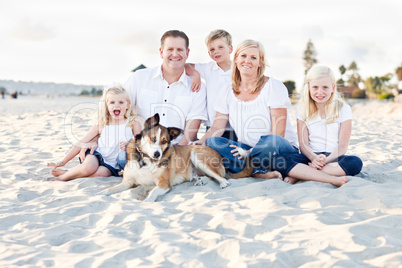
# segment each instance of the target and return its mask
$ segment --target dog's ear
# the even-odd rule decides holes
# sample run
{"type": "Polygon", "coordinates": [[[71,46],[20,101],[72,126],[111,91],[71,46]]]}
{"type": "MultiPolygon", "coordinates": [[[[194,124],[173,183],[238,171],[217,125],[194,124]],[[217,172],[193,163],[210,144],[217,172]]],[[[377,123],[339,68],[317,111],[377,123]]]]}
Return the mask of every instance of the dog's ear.
{"type": "Polygon", "coordinates": [[[141,140],[142,134],[138,134],[134,137],[135,141],[137,141],[141,140]]]}
{"type": "Polygon", "coordinates": [[[157,112],[155,115],[147,119],[144,124],[144,129],[151,129],[153,127],[158,125],[160,120],[159,114],[157,112]]]}
{"type": "Polygon", "coordinates": [[[169,137],[170,135],[170,140],[173,140],[179,136],[182,132],[182,130],[178,128],[172,127],[166,128],[168,129],[169,137]]]}

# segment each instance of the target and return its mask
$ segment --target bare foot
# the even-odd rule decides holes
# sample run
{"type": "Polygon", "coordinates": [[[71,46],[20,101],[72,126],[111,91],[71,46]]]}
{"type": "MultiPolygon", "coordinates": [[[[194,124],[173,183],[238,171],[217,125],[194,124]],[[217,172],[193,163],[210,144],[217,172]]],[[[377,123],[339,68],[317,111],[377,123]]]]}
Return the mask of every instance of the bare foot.
{"type": "Polygon", "coordinates": [[[53,169],[51,172],[51,173],[54,177],[58,177],[63,174],[67,172],[67,170],[59,169],[53,169]]]}
{"type": "Polygon", "coordinates": [[[289,177],[285,177],[284,180],[285,182],[290,184],[294,184],[299,181],[298,180],[298,179],[291,177],[287,176],[289,177]]]}
{"type": "Polygon", "coordinates": [[[348,177],[346,176],[342,176],[338,177],[334,177],[337,178],[331,183],[332,185],[340,187],[341,186],[348,182],[348,177]]]}
{"type": "Polygon", "coordinates": [[[277,178],[282,179],[282,174],[277,171],[271,171],[273,172],[260,173],[254,174],[253,177],[261,178],[264,179],[270,179],[277,178]]]}

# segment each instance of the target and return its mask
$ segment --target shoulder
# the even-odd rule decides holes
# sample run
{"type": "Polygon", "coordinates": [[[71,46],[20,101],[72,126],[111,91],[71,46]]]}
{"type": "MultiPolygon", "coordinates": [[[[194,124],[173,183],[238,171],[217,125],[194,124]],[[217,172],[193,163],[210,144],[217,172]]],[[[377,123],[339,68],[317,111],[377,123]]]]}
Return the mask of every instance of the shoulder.
{"type": "Polygon", "coordinates": [[[352,118],[352,113],[351,106],[349,104],[345,103],[344,103],[340,112],[341,121],[342,120],[347,120],[352,118]]]}
{"type": "Polygon", "coordinates": [[[286,88],[284,84],[279,80],[275,78],[271,77],[270,77],[267,83],[270,86],[275,90],[281,90],[285,89],[286,91],[286,88]]]}
{"type": "Polygon", "coordinates": [[[280,81],[274,78],[270,77],[268,81],[265,85],[263,89],[263,93],[266,97],[271,99],[272,101],[289,100],[288,91],[284,84],[280,81]]]}

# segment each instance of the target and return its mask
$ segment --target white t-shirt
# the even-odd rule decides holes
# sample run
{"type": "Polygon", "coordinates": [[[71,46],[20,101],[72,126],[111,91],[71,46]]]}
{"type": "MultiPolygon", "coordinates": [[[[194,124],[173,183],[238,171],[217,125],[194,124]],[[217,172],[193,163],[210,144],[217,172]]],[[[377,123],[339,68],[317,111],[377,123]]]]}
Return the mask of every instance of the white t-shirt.
{"type": "MultiPolygon", "coordinates": [[[[261,90],[257,98],[251,101],[240,101],[233,92],[231,85],[227,87],[225,91],[222,91],[219,97],[219,101],[217,101],[215,107],[218,112],[229,115],[229,121],[234,130],[238,138],[238,141],[253,147],[257,144],[261,136],[268,135],[272,130],[272,126],[270,108],[284,108],[288,109],[291,105],[287,89],[282,82],[271,77],[261,90]]],[[[297,135],[289,119],[288,112],[287,115],[285,137],[293,146],[297,147],[297,135]]]]}
{"type": "MultiPolygon", "coordinates": [[[[226,89],[226,87],[232,83],[231,76],[231,70],[225,71],[220,68],[215,61],[212,61],[208,63],[199,63],[195,64],[195,69],[199,72],[201,76],[205,81],[206,85],[207,99],[208,122],[206,122],[206,126],[211,126],[215,119],[216,114],[215,103],[218,98],[220,92],[226,89]]],[[[229,124],[226,129],[228,130],[232,130],[229,124]]]]}
{"type": "MultiPolygon", "coordinates": [[[[202,82],[201,89],[197,92],[192,92],[191,89],[192,78],[186,75],[184,71],[178,81],[169,85],[167,81],[163,79],[161,66],[139,70],[132,74],[126,82],[124,86],[128,92],[133,105],[135,105],[141,117],[145,120],[159,112],[160,120],[160,124],[166,127],[176,127],[184,130],[187,120],[194,119],[207,120],[206,103],[206,91],[205,86],[202,82]]],[[[174,143],[177,143],[181,137],[178,137],[174,143]]]]}
{"type": "Polygon", "coordinates": [[[120,142],[126,141],[126,142],[130,141],[133,137],[132,128],[127,127],[127,123],[117,125],[105,125],[100,135],[98,142],[98,148],[96,149],[102,156],[105,162],[106,163],[119,170],[119,167],[116,160],[119,152],[119,146],[120,142]]]}
{"type": "MultiPolygon", "coordinates": [[[[309,144],[311,149],[315,152],[327,152],[332,153],[338,146],[339,138],[340,124],[345,121],[352,119],[352,113],[351,108],[348,104],[344,104],[341,110],[340,115],[333,123],[326,124],[326,119],[322,119],[319,115],[306,123],[308,129],[309,137],[309,144]]],[[[302,118],[300,113],[301,105],[299,103],[297,111],[297,119],[305,122],[302,118]]]]}

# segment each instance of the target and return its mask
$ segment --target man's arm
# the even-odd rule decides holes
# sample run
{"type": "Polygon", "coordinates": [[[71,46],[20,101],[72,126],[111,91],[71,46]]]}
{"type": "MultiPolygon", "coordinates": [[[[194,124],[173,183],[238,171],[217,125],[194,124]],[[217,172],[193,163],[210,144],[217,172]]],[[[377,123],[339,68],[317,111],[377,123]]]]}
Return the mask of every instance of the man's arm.
{"type": "Polygon", "coordinates": [[[197,135],[201,122],[201,120],[197,119],[191,119],[186,122],[186,125],[183,136],[180,141],[179,144],[180,145],[186,145],[191,141],[193,141],[197,139],[197,135]]]}

